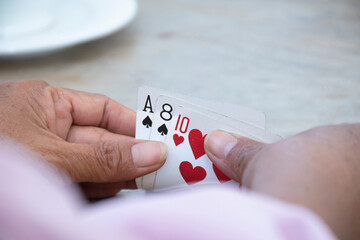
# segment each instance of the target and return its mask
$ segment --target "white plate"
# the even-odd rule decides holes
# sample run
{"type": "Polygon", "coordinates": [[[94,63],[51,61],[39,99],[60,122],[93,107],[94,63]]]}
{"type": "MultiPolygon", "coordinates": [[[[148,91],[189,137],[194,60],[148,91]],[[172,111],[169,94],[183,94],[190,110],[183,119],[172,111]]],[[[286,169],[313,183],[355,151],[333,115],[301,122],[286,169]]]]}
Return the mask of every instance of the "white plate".
{"type": "Polygon", "coordinates": [[[44,30],[25,35],[9,37],[0,39],[0,58],[16,58],[31,57],[45,54],[57,51],[82,43],[100,38],[111,34],[119,30],[128,24],[134,17],[137,11],[137,4],[136,0],[64,0],[57,1],[54,10],[54,23],[48,28],[44,30]]]}

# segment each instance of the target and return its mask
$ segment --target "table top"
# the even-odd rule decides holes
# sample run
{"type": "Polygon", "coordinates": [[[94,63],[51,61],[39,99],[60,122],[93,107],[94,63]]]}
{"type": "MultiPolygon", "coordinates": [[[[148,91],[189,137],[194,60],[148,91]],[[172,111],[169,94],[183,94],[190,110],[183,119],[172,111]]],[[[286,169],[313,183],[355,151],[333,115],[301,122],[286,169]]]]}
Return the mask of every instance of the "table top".
{"type": "Polygon", "coordinates": [[[332,124],[346,122],[360,122],[360,2],[356,0],[303,0],[299,1],[277,0],[272,1],[260,0],[197,0],[140,0],[138,17],[127,28],[109,37],[78,46],[59,53],[34,59],[5,61],[0,61],[0,82],[28,79],[43,79],[56,86],[76,89],[104,94],[133,109],[136,108],[137,88],[142,85],[158,87],[190,95],[259,109],[267,114],[269,129],[283,136],[287,136],[318,125],[332,124]]]}

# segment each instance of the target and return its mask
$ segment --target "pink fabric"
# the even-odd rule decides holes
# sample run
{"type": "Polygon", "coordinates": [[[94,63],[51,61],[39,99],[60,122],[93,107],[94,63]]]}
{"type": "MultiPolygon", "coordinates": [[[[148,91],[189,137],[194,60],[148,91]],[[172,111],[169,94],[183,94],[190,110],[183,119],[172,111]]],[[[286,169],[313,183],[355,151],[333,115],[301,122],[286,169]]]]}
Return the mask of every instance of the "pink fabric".
{"type": "Polygon", "coordinates": [[[136,240],[151,239],[155,240],[200,239],[212,240],[217,239],[256,239],[279,240],[336,239],[333,235],[317,216],[303,208],[285,203],[263,196],[252,193],[219,187],[198,188],[182,192],[166,193],[158,193],[139,198],[115,198],[95,204],[87,205],[76,189],[65,187],[59,183],[66,177],[61,176],[49,166],[36,160],[33,155],[10,146],[4,142],[0,142],[0,240],[36,239],[40,240],[51,239],[132,239],[136,240]]]}

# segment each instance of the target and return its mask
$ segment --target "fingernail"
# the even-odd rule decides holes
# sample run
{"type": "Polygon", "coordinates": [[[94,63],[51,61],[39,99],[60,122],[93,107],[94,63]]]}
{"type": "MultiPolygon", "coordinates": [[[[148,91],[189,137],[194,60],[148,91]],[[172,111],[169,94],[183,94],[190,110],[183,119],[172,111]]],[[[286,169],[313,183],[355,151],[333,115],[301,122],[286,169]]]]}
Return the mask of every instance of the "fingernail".
{"type": "Polygon", "coordinates": [[[237,139],[232,135],[228,133],[223,131],[218,130],[211,133],[206,137],[205,144],[208,150],[219,159],[225,159],[225,158],[230,151],[237,143],[237,139]]]}
{"type": "Polygon", "coordinates": [[[158,142],[142,142],[144,143],[140,143],[133,145],[131,150],[132,154],[133,161],[136,167],[147,167],[161,163],[165,161],[167,154],[167,147],[164,143],[158,142]]]}

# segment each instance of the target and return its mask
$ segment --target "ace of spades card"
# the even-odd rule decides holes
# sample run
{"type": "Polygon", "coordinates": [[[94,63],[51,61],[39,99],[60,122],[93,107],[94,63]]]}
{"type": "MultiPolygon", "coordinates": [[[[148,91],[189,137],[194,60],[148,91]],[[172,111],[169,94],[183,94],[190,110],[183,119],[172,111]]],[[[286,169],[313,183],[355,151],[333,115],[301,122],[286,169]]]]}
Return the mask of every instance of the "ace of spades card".
{"type": "MultiPolygon", "coordinates": [[[[155,176],[152,180],[152,186],[147,182],[148,189],[162,189],[178,187],[182,187],[205,184],[236,184],[218,169],[209,159],[205,153],[204,146],[205,136],[213,130],[220,129],[247,137],[251,138],[258,141],[267,142],[273,141],[278,138],[268,134],[262,134],[261,136],[255,137],[244,131],[238,129],[216,120],[209,116],[217,114],[204,114],[185,107],[178,106],[174,112],[173,118],[169,126],[169,132],[163,141],[168,145],[168,156],[166,161],[162,168],[155,172],[155,176]]],[[[151,136],[156,133],[152,132],[151,136]]]]}

